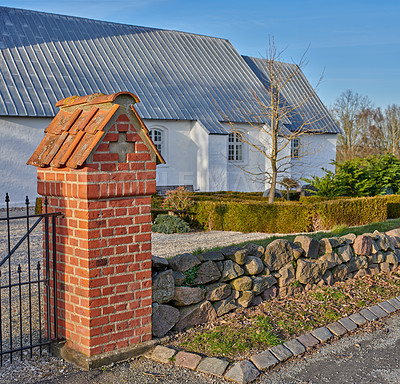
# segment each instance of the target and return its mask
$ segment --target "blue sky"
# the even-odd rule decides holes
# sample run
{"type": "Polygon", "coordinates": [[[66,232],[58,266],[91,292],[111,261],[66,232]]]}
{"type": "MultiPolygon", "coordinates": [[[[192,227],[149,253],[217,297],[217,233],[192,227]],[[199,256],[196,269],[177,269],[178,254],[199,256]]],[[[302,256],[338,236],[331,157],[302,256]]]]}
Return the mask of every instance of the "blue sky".
{"type": "Polygon", "coordinates": [[[178,30],[229,39],[240,54],[265,58],[269,35],[273,37],[279,50],[285,49],[282,57],[285,61],[297,62],[308,48],[307,56],[308,64],[303,70],[311,83],[315,84],[323,72],[323,81],[319,88],[318,94],[329,107],[345,89],[351,89],[370,98],[376,106],[385,107],[389,104],[400,104],[400,1],[394,0],[287,0],[283,1],[261,0],[204,0],[200,1],[184,0],[71,0],[65,1],[43,0],[0,0],[0,5],[12,7],[29,9],[136,25],[178,30]]]}

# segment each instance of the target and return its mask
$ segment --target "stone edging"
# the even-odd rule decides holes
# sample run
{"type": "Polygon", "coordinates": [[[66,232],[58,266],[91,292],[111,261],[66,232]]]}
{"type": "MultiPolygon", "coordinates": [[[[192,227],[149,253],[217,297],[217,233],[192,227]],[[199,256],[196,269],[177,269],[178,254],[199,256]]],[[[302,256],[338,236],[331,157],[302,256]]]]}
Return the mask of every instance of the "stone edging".
{"type": "Polygon", "coordinates": [[[400,310],[400,296],[393,298],[372,306],[361,310],[361,311],[323,327],[318,328],[310,332],[254,355],[248,360],[238,361],[231,364],[225,360],[211,357],[203,357],[198,354],[184,351],[177,352],[175,349],[160,345],[156,346],[152,352],[145,356],[161,363],[169,363],[173,362],[176,367],[188,368],[200,372],[224,378],[231,381],[242,384],[251,382],[257,378],[261,373],[287,360],[292,357],[301,355],[312,348],[327,341],[335,336],[340,337],[348,333],[369,322],[384,318],[397,311],[400,310]]]}

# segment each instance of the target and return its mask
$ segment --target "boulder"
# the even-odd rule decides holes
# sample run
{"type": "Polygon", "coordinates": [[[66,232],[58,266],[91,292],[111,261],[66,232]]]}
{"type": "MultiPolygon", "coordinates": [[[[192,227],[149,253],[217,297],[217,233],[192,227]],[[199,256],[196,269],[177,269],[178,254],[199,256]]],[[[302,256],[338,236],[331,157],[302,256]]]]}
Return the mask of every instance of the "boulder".
{"type": "Polygon", "coordinates": [[[327,266],[327,270],[328,269],[332,268],[340,264],[342,264],[342,260],[337,253],[333,252],[330,253],[322,255],[319,259],[321,261],[326,262],[327,266]]]}
{"type": "Polygon", "coordinates": [[[247,243],[244,248],[247,250],[247,255],[262,258],[265,252],[264,246],[263,248],[262,246],[252,243],[247,243]]]}
{"type": "Polygon", "coordinates": [[[245,259],[247,254],[247,250],[243,248],[240,248],[236,246],[229,246],[231,247],[226,247],[220,250],[220,251],[224,256],[227,259],[231,260],[240,265],[242,265],[245,263],[245,259]]]}
{"type": "Polygon", "coordinates": [[[186,280],[186,276],[181,272],[177,271],[174,271],[172,272],[175,284],[175,286],[179,286],[183,284],[184,284],[185,280],[186,280]]]}
{"type": "Polygon", "coordinates": [[[400,238],[400,228],[398,228],[390,230],[385,233],[388,236],[396,236],[400,238]]]}
{"type": "Polygon", "coordinates": [[[296,272],[292,263],[289,263],[279,270],[279,274],[282,276],[278,279],[279,288],[290,284],[295,281],[295,274],[296,272]]]}
{"type": "Polygon", "coordinates": [[[244,291],[243,293],[242,291],[237,301],[240,306],[241,306],[246,308],[250,306],[255,296],[254,292],[250,291],[244,291]]]}
{"type": "Polygon", "coordinates": [[[262,261],[259,257],[253,256],[246,256],[245,261],[243,268],[246,274],[249,275],[256,275],[262,273],[264,270],[264,265],[262,261]]]}
{"type": "Polygon", "coordinates": [[[153,255],[151,257],[152,265],[152,269],[159,270],[165,269],[169,267],[168,266],[169,264],[167,259],[153,255]]]}
{"type": "Polygon", "coordinates": [[[308,258],[317,258],[319,253],[319,249],[320,245],[318,241],[310,237],[302,235],[298,236],[296,236],[293,243],[301,247],[304,251],[304,256],[308,258]]]}
{"type": "Polygon", "coordinates": [[[348,273],[354,272],[359,270],[362,269],[366,269],[368,266],[367,257],[365,256],[355,256],[355,257],[351,259],[347,264],[346,262],[348,269],[348,273]]]}
{"type": "Polygon", "coordinates": [[[296,279],[302,284],[312,284],[325,273],[328,268],[328,263],[323,260],[315,260],[315,261],[308,259],[300,258],[297,262],[296,279]]]}
{"type": "Polygon", "coordinates": [[[231,294],[232,290],[231,286],[229,284],[223,283],[215,283],[206,286],[206,300],[212,301],[216,301],[226,299],[231,294]]]}
{"type": "Polygon", "coordinates": [[[215,302],[214,304],[214,308],[218,317],[222,316],[227,313],[232,311],[238,308],[238,306],[235,301],[234,297],[231,296],[227,298],[227,299],[215,302]]]}
{"type": "Polygon", "coordinates": [[[178,309],[168,305],[163,305],[153,304],[152,315],[152,332],[154,336],[160,338],[164,336],[167,332],[173,328],[178,321],[180,314],[178,309]]]}
{"type": "Polygon", "coordinates": [[[389,251],[394,251],[395,249],[394,245],[392,242],[390,237],[383,233],[381,233],[377,231],[375,231],[374,234],[378,236],[378,238],[375,242],[379,250],[386,251],[391,250],[389,251]]]}
{"type": "Polygon", "coordinates": [[[200,288],[184,287],[175,287],[174,296],[172,302],[174,306],[182,307],[180,306],[186,306],[198,303],[203,300],[204,300],[206,292],[205,290],[200,288]]]}
{"type": "Polygon", "coordinates": [[[397,268],[397,267],[399,263],[398,257],[396,253],[392,252],[388,252],[386,255],[386,262],[394,266],[393,268],[397,268]]]}
{"type": "Polygon", "coordinates": [[[355,273],[353,277],[356,278],[360,278],[364,277],[368,274],[366,269],[362,269],[360,270],[356,273],[355,273]]]}
{"type": "Polygon", "coordinates": [[[180,255],[176,256],[169,260],[170,267],[174,270],[177,271],[184,272],[200,264],[200,260],[194,255],[189,253],[185,253],[180,255]]]}
{"type": "Polygon", "coordinates": [[[325,284],[330,286],[334,284],[334,279],[331,271],[327,270],[329,271],[324,272],[326,273],[322,276],[322,279],[325,284]]]}
{"type": "Polygon", "coordinates": [[[367,269],[366,272],[371,275],[374,275],[379,273],[380,272],[380,268],[379,264],[370,264],[367,269]]]}
{"type": "Polygon", "coordinates": [[[215,310],[209,301],[203,301],[203,302],[180,309],[180,318],[174,329],[178,330],[182,330],[196,325],[205,323],[210,322],[216,319],[217,315],[215,310]]]}
{"type": "Polygon", "coordinates": [[[376,253],[371,255],[372,256],[368,256],[370,263],[380,263],[385,262],[386,258],[386,255],[382,252],[380,251],[376,253]]]}
{"type": "Polygon", "coordinates": [[[273,298],[277,297],[278,289],[275,284],[272,286],[264,290],[261,294],[261,298],[265,301],[270,299],[273,298]]]}
{"type": "Polygon", "coordinates": [[[251,277],[247,276],[242,276],[231,281],[230,283],[233,289],[234,289],[237,291],[249,291],[252,289],[253,281],[251,277]]]}
{"type": "Polygon", "coordinates": [[[252,277],[253,285],[252,290],[256,295],[260,294],[267,289],[276,284],[277,280],[271,275],[263,275],[261,276],[254,276],[252,277]]]}
{"type": "Polygon", "coordinates": [[[391,270],[391,266],[388,262],[384,262],[380,264],[380,271],[385,273],[389,273],[391,270]]]}
{"type": "Polygon", "coordinates": [[[173,298],[174,294],[175,285],[172,270],[168,270],[157,274],[153,276],[152,283],[152,301],[161,304],[169,302],[173,298]]]}
{"type": "Polygon", "coordinates": [[[335,280],[338,281],[342,281],[346,279],[349,272],[348,268],[347,263],[346,264],[342,264],[333,269],[332,273],[335,280]]]}
{"type": "Polygon", "coordinates": [[[300,247],[289,241],[284,239],[276,239],[269,244],[266,248],[263,261],[265,266],[272,271],[276,271],[283,267],[287,263],[295,259],[295,255],[298,256],[303,252],[304,252],[300,247]]]}
{"type": "Polygon", "coordinates": [[[255,295],[249,306],[256,306],[260,305],[263,301],[262,297],[260,296],[262,295],[257,295],[256,297],[255,295]]]}
{"type": "Polygon", "coordinates": [[[355,254],[367,256],[371,254],[372,248],[372,240],[371,236],[367,235],[360,235],[359,237],[358,235],[354,242],[353,247],[355,254]]]}
{"type": "Polygon", "coordinates": [[[395,248],[398,249],[400,248],[400,236],[396,236],[394,235],[392,236],[387,236],[391,239],[390,240],[395,248]]]}
{"type": "Polygon", "coordinates": [[[353,244],[357,236],[353,233],[351,233],[341,236],[339,240],[344,242],[348,244],[353,244]]]}
{"type": "Polygon", "coordinates": [[[223,263],[223,267],[221,276],[220,281],[223,282],[232,280],[244,274],[244,270],[236,263],[231,260],[226,260],[221,263],[223,263]]]}
{"type": "Polygon", "coordinates": [[[303,292],[304,288],[304,287],[300,285],[301,286],[296,287],[292,286],[286,286],[279,288],[278,295],[278,297],[283,298],[283,297],[292,296],[299,293],[303,292]]]}
{"type": "Polygon", "coordinates": [[[333,247],[333,244],[335,244],[336,246],[340,246],[339,245],[338,241],[337,244],[335,241],[332,245],[332,242],[330,238],[324,238],[319,241],[320,248],[319,246],[319,255],[322,255],[333,252],[334,245],[333,247]]]}
{"type": "Polygon", "coordinates": [[[221,273],[218,268],[216,264],[212,261],[209,261],[202,263],[197,273],[197,276],[194,281],[194,284],[198,285],[201,284],[206,284],[214,282],[220,279],[221,275],[221,273]]]}
{"type": "Polygon", "coordinates": [[[350,245],[348,244],[347,244],[339,247],[338,247],[337,251],[340,257],[343,261],[344,262],[348,262],[353,256],[353,251],[350,245]]]}
{"type": "Polygon", "coordinates": [[[219,251],[209,251],[199,255],[200,260],[204,262],[207,261],[223,261],[225,258],[221,252],[219,251]]]}

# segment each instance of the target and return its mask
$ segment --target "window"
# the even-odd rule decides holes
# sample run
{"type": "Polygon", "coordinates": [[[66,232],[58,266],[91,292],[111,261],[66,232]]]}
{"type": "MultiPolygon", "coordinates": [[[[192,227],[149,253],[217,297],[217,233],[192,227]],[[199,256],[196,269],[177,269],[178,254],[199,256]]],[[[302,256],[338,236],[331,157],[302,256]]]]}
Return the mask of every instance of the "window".
{"type": "Polygon", "coordinates": [[[229,133],[228,146],[228,160],[231,161],[242,161],[243,159],[243,153],[242,146],[243,144],[238,133],[229,133]]]}
{"type": "Polygon", "coordinates": [[[162,131],[158,129],[151,129],[149,133],[150,137],[152,140],[155,146],[162,156],[164,156],[164,135],[162,131]]]}
{"type": "Polygon", "coordinates": [[[292,159],[296,159],[300,157],[299,156],[300,140],[298,139],[292,139],[291,142],[291,157],[292,159]]]}

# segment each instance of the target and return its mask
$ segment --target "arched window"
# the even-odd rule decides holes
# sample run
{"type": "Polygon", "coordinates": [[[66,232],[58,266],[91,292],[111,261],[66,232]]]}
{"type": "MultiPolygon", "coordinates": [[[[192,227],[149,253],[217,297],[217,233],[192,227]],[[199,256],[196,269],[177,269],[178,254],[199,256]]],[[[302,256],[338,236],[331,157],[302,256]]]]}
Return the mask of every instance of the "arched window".
{"type": "Polygon", "coordinates": [[[163,157],[165,155],[165,151],[164,144],[165,146],[164,139],[164,132],[158,129],[151,129],[149,132],[150,137],[152,140],[157,149],[163,157]]]}
{"type": "Polygon", "coordinates": [[[243,159],[243,144],[241,140],[240,136],[238,133],[232,132],[234,133],[229,133],[228,144],[228,160],[231,161],[242,161],[243,159]]]}

